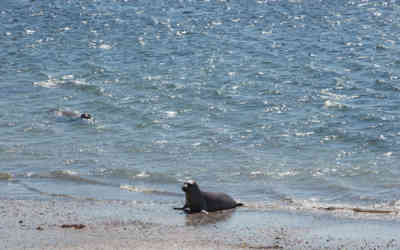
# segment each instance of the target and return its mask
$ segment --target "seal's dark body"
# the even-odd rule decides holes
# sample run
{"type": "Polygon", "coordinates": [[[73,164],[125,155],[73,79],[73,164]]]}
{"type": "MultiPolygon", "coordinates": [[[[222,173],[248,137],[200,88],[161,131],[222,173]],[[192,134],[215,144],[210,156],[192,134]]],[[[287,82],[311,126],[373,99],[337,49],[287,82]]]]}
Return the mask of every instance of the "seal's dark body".
{"type": "Polygon", "coordinates": [[[198,186],[195,182],[185,182],[182,189],[185,193],[186,200],[185,205],[181,208],[176,209],[182,209],[188,213],[195,213],[204,211],[208,212],[212,212],[220,210],[231,209],[244,204],[238,203],[232,198],[228,195],[224,193],[218,192],[205,192],[200,190],[198,186]]]}

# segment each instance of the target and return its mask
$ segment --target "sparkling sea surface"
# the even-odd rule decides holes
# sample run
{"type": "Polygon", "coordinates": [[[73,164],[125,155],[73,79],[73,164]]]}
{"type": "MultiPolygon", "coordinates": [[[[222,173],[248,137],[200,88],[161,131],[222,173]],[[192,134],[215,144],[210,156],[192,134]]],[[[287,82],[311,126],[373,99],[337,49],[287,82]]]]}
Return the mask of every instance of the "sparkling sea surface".
{"type": "Polygon", "coordinates": [[[86,198],[102,200],[133,200],[151,204],[171,206],[183,203],[182,181],[194,178],[204,190],[227,192],[240,201],[262,205],[288,203],[301,207],[310,207],[322,205],[400,209],[400,1],[341,0],[335,1],[300,0],[230,1],[217,0],[158,1],[136,0],[5,0],[0,8],[0,199],[19,199],[86,198]],[[89,122],[68,116],[71,112],[77,114],[88,112],[95,118],[89,122]]]}

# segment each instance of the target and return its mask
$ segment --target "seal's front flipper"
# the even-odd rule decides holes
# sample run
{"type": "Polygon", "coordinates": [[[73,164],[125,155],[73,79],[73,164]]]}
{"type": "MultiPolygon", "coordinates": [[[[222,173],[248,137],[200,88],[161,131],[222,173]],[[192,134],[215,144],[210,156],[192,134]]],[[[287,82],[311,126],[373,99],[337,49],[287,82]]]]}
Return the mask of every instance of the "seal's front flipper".
{"type": "Polygon", "coordinates": [[[207,215],[210,214],[205,210],[201,210],[201,213],[203,213],[207,215]]]}
{"type": "Polygon", "coordinates": [[[188,208],[188,207],[186,204],[182,207],[175,207],[172,209],[179,210],[185,210],[185,212],[188,208]]]}

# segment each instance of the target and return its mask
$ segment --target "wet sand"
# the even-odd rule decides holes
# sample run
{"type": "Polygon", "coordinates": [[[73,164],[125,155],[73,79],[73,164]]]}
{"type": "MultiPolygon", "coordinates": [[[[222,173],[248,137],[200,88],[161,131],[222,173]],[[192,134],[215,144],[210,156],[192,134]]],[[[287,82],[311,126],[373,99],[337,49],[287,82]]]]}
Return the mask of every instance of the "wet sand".
{"type": "Polygon", "coordinates": [[[131,201],[105,201],[56,199],[54,200],[0,200],[0,249],[400,249],[398,234],[400,221],[397,215],[375,215],[369,216],[358,213],[344,215],[328,211],[303,211],[271,208],[261,210],[250,206],[228,211],[205,214],[186,215],[179,211],[173,210],[171,204],[148,204],[131,201]]]}

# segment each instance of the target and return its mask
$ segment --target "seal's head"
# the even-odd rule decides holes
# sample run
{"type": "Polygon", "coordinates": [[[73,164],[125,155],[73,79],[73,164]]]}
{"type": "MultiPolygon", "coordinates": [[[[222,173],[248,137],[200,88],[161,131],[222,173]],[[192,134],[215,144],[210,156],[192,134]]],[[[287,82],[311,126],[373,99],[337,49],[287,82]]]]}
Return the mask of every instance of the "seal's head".
{"type": "Polygon", "coordinates": [[[185,193],[190,192],[196,190],[196,191],[200,189],[199,188],[196,182],[192,180],[191,180],[184,182],[184,183],[182,187],[182,189],[185,193]]]}
{"type": "Polygon", "coordinates": [[[85,119],[89,120],[93,117],[88,113],[82,113],[80,117],[81,119],[85,119]]]}

